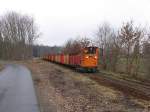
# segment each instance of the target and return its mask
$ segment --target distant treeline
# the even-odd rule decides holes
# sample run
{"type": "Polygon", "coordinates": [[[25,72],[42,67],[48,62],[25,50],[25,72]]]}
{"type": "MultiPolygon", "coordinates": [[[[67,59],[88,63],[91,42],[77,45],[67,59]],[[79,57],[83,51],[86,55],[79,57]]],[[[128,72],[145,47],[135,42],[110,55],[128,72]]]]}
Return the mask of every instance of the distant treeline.
{"type": "Polygon", "coordinates": [[[58,54],[62,52],[62,47],[56,46],[51,46],[53,47],[41,45],[33,45],[33,57],[42,57],[43,55],[52,54],[58,54]]]}

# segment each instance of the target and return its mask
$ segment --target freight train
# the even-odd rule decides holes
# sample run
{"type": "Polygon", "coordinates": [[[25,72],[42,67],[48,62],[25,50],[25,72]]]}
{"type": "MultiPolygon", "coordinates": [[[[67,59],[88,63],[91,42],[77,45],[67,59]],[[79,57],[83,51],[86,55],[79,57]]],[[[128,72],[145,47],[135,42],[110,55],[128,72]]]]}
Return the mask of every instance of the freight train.
{"type": "Polygon", "coordinates": [[[42,58],[45,60],[56,63],[69,66],[74,68],[75,69],[79,71],[90,72],[95,72],[97,71],[98,61],[98,53],[99,55],[98,51],[99,52],[97,47],[89,46],[91,47],[87,47],[83,48],[79,54],[52,54],[46,55],[42,58]]]}

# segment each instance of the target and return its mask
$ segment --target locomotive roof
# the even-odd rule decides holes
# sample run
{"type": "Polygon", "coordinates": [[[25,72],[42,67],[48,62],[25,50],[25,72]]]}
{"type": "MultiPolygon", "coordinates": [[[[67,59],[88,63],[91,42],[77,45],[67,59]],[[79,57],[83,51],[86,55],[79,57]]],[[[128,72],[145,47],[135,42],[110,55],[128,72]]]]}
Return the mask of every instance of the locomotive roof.
{"type": "Polygon", "coordinates": [[[87,46],[89,47],[84,47],[87,48],[99,48],[95,46],[87,46]]]}

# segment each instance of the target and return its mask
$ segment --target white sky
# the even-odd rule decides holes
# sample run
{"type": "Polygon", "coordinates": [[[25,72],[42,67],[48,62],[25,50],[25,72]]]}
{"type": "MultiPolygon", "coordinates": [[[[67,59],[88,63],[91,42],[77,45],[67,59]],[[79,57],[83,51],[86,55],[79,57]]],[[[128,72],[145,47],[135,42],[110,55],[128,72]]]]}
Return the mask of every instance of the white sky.
{"type": "Polygon", "coordinates": [[[67,39],[71,38],[75,38],[80,35],[81,36],[86,36],[92,38],[94,38],[96,32],[99,25],[104,22],[108,22],[115,27],[119,27],[123,21],[124,22],[131,20],[131,19],[135,21],[136,23],[145,25],[150,24],[150,0],[0,0],[0,16],[8,11],[16,11],[21,13],[30,15],[34,17],[38,25],[39,29],[42,34],[40,39],[38,39],[37,43],[47,45],[60,45],[64,44],[67,39]]]}

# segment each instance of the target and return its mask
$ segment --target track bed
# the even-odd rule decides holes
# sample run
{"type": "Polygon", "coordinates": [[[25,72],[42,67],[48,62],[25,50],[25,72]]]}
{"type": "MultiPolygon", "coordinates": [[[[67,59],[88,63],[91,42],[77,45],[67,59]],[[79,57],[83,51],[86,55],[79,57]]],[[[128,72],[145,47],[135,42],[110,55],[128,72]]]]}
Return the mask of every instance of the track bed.
{"type": "Polygon", "coordinates": [[[100,73],[97,73],[93,74],[86,74],[86,76],[96,81],[100,84],[111,87],[118,90],[122,91],[125,95],[131,95],[135,97],[147,100],[150,100],[150,83],[145,83],[126,80],[115,78],[114,78],[110,76],[106,76],[109,74],[100,73]]]}
{"type": "MultiPolygon", "coordinates": [[[[113,79],[110,79],[106,77],[101,77],[102,73],[94,74],[88,74],[76,72],[75,71],[63,66],[56,64],[40,60],[32,60],[34,61],[29,61],[24,63],[27,67],[31,69],[34,82],[37,94],[39,101],[41,112],[142,112],[147,111],[147,108],[150,103],[150,101],[142,99],[140,95],[140,97],[134,97],[129,93],[120,89],[118,89],[119,87],[124,88],[116,83],[113,79]]],[[[127,87],[124,89],[128,89],[127,87]]]]}

